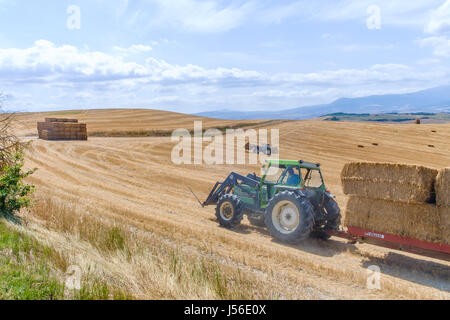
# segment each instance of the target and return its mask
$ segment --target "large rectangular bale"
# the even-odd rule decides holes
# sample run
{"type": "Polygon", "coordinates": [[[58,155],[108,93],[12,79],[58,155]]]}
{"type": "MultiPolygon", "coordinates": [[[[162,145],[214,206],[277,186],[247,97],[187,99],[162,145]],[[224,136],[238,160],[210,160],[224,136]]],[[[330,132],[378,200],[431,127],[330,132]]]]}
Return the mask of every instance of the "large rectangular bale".
{"type": "Polygon", "coordinates": [[[37,125],[38,130],[48,130],[52,128],[52,127],[51,123],[45,122],[38,122],[37,125]]]}
{"type": "Polygon", "coordinates": [[[437,174],[437,170],[422,166],[391,163],[354,162],[352,162],[344,165],[341,175],[341,177],[348,178],[359,178],[371,180],[377,179],[384,180],[391,180],[399,182],[410,183],[426,186],[433,182],[437,174]]]}
{"type": "Polygon", "coordinates": [[[79,120],[75,119],[59,118],[45,118],[45,122],[66,123],[77,123],[78,121],[79,120]]]}
{"type": "Polygon", "coordinates": [[[67,124],[63,122],[52,122],[51,125],[52,128],[55,129],[63,129],[67,127],[67,124]]]}
{"type": "Polygon", "coordinates": [[[80,134],[82,135],[78,135],[77,139],[80,140],[88,140],[88,136],[85,134],[80,134]]]}
{"type": "Polygon", "coordinates": [[[38,122],[37,125],[38,136],[41,140],[42,138],[42,132],[43,128],[42,123],[38,122]]]}
{"type": "Polygon", "coordinates": [[[358,195],[376,199],[382,199],[398,201],[422,203],[431,202],[434,196],[433,189],[431,188],[422,188],[417,185],[406,183],[397,183],[390,181],[374,181],[357,178],[349,178],[342,180],[343,192],[348,195],[358,195]]]}
{"type": "Polygon", "coordinates": [[[57,140],[57,136],[54,132],[46,130],[42,131],[45,132],[45,140],[57,140]]]}
{"type": "Polygon", "coordinates": [[[440,214],[436,206],[429,204],[407,203],[397,201],[374,199],[353,195],[348,198],[347,209],[345,213],[345,225],[367,229],[373,231],[384,232],[410,238],[414,238],[426,241],[437,242],[442,242],[440,222],[440,214]]]}
{"type": "Polygon", "coordinates": [[[48,130],[42,130],[41,133],[41,137],[39,138],[46,140],[48,140],[48,130]]]}
{"type": "Polygon", "coordinates": [[[341,173],[341,177],[344,194],[353,194],[372,198],[399,201],[423,203],[434,201],[434,182],[438,171],[434,169],[428,168],[422,166],[398,164],[380,163],[353,162],[345,165],[341,173]]]}
{"type": "Polygon", "coordinates": [[[38,132],[40,139],[42,136],[42,131],[47,130],[45,137],[49,140],[87,140],[87,128],[86,124],[77,123],[79,121],[75,119],[53,118],[46,118],[44,122],[38,123],[38,132]]]}
{"type": "Polygon", "coordinates": [[[436,202],[438,206],[450,206],[450,167],[448,167],[440,170],[436,178],[435,188],[436,192],[436,202]]]}
{"type": "Polygon", "coordinates": [[[450,206],[445,206],[447,207],[441,207],[439,208],[441,227],[441,232],[442,238],[444,243],[449,244],[450,244],[450,206]]]}
{"type": "Polygon", "coordinates": [[[362,228],[366,228],[369,216],[369,210],[360,210],[363,206],[364,201],[363,197],[352,195],[351,194],[348,198],[346,207],[344,225],[347,226],[352,226],[362,228]]]}

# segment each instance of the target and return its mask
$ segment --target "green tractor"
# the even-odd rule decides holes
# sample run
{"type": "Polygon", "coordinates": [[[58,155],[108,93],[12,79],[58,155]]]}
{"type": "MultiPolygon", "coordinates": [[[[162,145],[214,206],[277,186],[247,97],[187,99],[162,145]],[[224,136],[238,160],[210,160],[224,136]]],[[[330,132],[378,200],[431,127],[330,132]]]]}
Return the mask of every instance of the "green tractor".
{"type": "Polygon", "coordinates": [[[335,230],[339,227],[341,218],[340,210],[333,196],[326,188],[319,164],[310,163],[300,160],[267,160],[263,168],[264,175],[259,178],[255,173],[245,176],[232,172],[224,182],[217,182],[202,206],[216,205],[216,214],[219,224],[226,228],[232,228],[238,225],[246,214],[251,224],[258,226],[266,226],[273,237],[281,241],[292,243],[297,243],[309,237],[326,239],[330,237],[328,231],[335,230]]]}

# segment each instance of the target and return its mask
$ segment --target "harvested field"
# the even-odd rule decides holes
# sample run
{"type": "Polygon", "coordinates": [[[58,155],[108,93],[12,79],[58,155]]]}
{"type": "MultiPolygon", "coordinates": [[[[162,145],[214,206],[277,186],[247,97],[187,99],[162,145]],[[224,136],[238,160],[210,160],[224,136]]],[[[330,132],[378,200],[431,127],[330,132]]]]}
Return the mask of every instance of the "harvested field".
{"type": "Polygon", "coordinates": [[[437,242],[443,242],[440,225],[440,215],[437,207],[430,204],[415,204],[395,201],[374,199],[352,195],[348,200],[345,223],[347,226],[351,226],[368,229],[374,231],[384,232],[398,235],[410,238],[415,238],[426,241],[437,242]]]}
{"type": "Polygon", "coordinates": [[[440,170],[436,179],[436,183],[435,187],[436,191],[436,204],[439,206],[445,206],[449,207],[450,205],[450,168],[445,168],[441,170],[440,170]]]}
{"type": "MultiPolygon", "coordinates": [[[[52,141],[32,140],[32,146],[27,152],[26,167],[39,169],[29,180],[37,186],[36,201],[44,201],[48,198],[76,211],[86,222],[91,217],[119,226],[132,235],[139,234],[140,243],[151,249],[168,246],[193,261],[204,259],[229,274],[228,283],[232,283],[231,275],[246,275],[241,282],[264,298],[331,299],[450,299],[450,263],[363,244],[353,245],[336,238],[326,242],[311,239],[297,246],[281,244],[273,240],[264,229],[253,227],[246,221],[234,230],[221,229],[215,220],[213,207],[201,208],[187,189],[189,185],[203,201],[214,183],[223,180],[232,170],[240,173],[259,172],[259,165],[176,165],[171,162],[171,151],[174,145],[168,137],[145,137],[140,138],[92,138],[86,142],[52,141]],[[367,267],[374,264],[382,268],[381,290],[370,290],[366,287],[367,267]]],[[[343,212],[347,198],[341,187],[340,174],[345,163],[352,161],[394,162],[427,166],[437,169],[448,166],[450,129],[450,124],[401,125],[373,123],[310,121],[292,121],[266,125],[280,130],[280,152],[282,158],[307,160],[321,163],[327,187],[335,194],[343,212]],[[365,145],[365,148],[355,148],[357,144],[365,145]],[[380,144],[376,147],[370,144],[374,141],[380,144]],[[428,148],[430,143],[437,147],[428,148]]],[[[76,236],[59,230],[71,230],[72,220],[58,220],[58,209],[49,217],[31,213],[32,229],[38,236],[71,256],[71,262],[82,266],[89,265],[100,270],[137,297],[144,298],[152,297],[213,298],[218,296],[186,284],[183,290],[174,290],[192,270],[164,277],[157,268],[148,268],[149,260],[146,256],[129,259],[125,256],[109,254],[103,257],[84,243],[79,244],[76,236]],[[50,231],[46,229],[59,224],[65,225],[50,231]]],[[[148,110],[114,110],[109,111],[90,111],[64,116],[75,117],[88,124],[88,128],[95,131],[148,129],[155,130],[167,130],[180,127],[192,128],[194,117],[148,110]]],[[[20,131],[24,137],[35,130],[36,115],[25,115],[20,131]]],[[[222,127],[229,122],[206,119],[204,125],[222,127]]],[[[169,266],[174,259],[169,256],[161,260],[169,266]]],[[[39,114],[40,119],[47,115],[39,114]]]]}
{"type": "Polygon", "coordinates": [[[424,203],[433,201],[435,196],[434,193],[434,182],[438,171],[434,169],[428,168],[422,166],[384,163],[349,163],[344,166],[341,176],[344,194],[353,194],[372,198],[399,201],[424,203]]]}

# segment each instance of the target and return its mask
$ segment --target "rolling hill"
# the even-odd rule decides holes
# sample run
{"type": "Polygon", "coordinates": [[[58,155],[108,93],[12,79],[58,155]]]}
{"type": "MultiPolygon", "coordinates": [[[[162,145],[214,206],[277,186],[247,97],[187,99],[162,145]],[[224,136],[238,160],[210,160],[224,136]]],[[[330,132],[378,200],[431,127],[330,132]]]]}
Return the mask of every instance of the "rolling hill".
{"type": "Polygon", "coordinates": [[[266,111],[250,111],[252,112],[223,110],[199,113],[195,115],[223,119],[283,119],[298,120],[318,117],[326,114],[342,112],[343,113],[390,113],[395,112],[400,113],[423,112],[437,113],[450,112],[450,86],[443,86],[415,92],[402,94],[377,95],[355,98],[341,98],[329,104],[324,104],[311,106],[307,106],[270,112],[266,111]]]}

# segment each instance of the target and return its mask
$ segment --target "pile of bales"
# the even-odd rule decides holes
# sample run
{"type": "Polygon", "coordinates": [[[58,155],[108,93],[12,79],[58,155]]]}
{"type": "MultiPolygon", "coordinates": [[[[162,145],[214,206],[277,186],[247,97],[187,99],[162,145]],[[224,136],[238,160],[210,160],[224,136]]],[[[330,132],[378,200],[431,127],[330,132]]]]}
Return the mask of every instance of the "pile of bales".
{"type": "Polygon", "coordinates": [[[440,170],[437,176],[435,185],[436,193],[436,203],[440,213],[440,219],[442,234],[443,239],[445,243],[450,244],[450,168],[447,168],[440,170]]]}
{"type": "Polygon", "coordinates": [[[421,166],[380,163],[354,163],[345,164],[341,176],[344,193],[349,195],[345,216],[345,225],[381,232],[389,233],[405,237],[450,244],[450,168],[437,170],[421,166]]]}
{"type": "Polygon", "coordinates": [[[77,119],[51,118],[45,118],[45,122],[38,122],[37,124],[38,134],[40,139],[49,140],[88,140],[87,129],[86,124],[82,123],[78,123],[77,119]]]}

